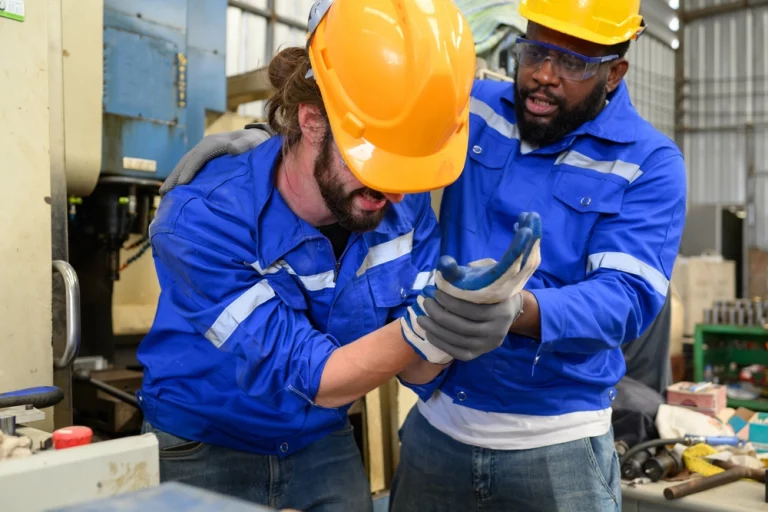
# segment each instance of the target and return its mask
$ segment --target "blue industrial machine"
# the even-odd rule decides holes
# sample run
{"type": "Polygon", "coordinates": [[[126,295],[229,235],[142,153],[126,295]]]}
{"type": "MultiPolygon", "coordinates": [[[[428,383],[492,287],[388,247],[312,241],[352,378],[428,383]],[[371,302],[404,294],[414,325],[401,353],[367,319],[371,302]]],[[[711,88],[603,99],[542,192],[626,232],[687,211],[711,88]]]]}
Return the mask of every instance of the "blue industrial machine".
{"type": "Polygon", "coordinates": [[[226,86],[225,61],[227,0],[104,0],[104,76],[102,170],[104,174],[164,180],[183,154],[203,137],[207,114],[226,111],[226,86]]]}
{"type": "Polygon", "coordinates": [[[216,117],[226,111],[227,90],[225,69],[227,0],[104,0],[103,41],[103,81],[101,170],[95,190],[84,198],[71,198],[69,225],[69,247],[70,261],[80,277],[83,324],[81,356],[102,356],[111,361],[115,350],[111,306],[113,283],[121,277],[120,252],[131,234],[139,235],[137,256],[148,253],[148,230],[160,186],[182,156],[204,137],[207,119],[216,117]]]}

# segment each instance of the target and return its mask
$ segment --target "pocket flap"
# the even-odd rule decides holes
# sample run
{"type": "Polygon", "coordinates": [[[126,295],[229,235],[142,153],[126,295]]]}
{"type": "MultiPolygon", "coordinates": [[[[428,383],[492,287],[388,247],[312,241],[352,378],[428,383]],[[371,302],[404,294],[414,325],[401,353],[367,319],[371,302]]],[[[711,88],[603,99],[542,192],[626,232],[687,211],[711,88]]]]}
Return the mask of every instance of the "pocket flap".
{"type": "Polygon", "coordinates": [[[578,173],[564,172],[555,190],[554,195],[559,200],[578,212],[594,212],[610,214],[618,213],[621,209],[625,187],[610,180],[578,173]]]}
{"type": "Polygon", "coordinates": [[[295,310],[304,310],[309,309],[301,289],[298,284],[288,272],[282,271],[275,274],[267,275],[268,282],[275,292],[285,304],[295,310]]]}
{"type": "Polygon", "coordinates": [[[397,306],[403,303],[411,293],[418,272],[409,259],[406,259],[401,262],[386,269],[382,269],[368,274],[368,280],[374,302],[377,307],[381,307],[388,308],[397,306]]]}
{"type": "Polygon", "coordinates": [[[485,167],[492,169],[502,169],[505,165],[511,153],[514,146],[508,143],[500,142],[488,136],[478,138],[475,142],[470,142],[468,149],[468,154],[471,159],[485,167]]]}

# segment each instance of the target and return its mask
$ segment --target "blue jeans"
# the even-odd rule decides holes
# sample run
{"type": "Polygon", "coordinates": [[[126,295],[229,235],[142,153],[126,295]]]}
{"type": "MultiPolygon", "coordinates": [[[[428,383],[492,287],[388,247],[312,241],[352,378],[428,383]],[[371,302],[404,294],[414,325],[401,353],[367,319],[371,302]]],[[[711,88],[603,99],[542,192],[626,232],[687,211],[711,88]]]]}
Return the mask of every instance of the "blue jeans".
{"type": "Polygon", "coordinates": [[[400,431],[402,445],[400,460],[392,486],[389,509],[393,512],[409,512],[478,511],[489,512],[532,511],[617,512],[621,510],[620,477],[618,459],[614,448],[612,432],[598,438],[587,438],[557,445],[527,450],[508,451],[492,450],[463,444],[435,429],[414,407],[400,431]]]}
{"type": "Polygon", "coordinates": [[[243,452],[223,447],[188,441],[157,429],[145,421],[141,432],[152,432],[158,437],[160,452],[160,481],[177,481],[215,492],[279,509],[288,508],[309,512],[369,512],[373,509],[370,488],[359,451],[355,442],[351,424],[332,434],[287,457],[270,456],[243,452]]]}

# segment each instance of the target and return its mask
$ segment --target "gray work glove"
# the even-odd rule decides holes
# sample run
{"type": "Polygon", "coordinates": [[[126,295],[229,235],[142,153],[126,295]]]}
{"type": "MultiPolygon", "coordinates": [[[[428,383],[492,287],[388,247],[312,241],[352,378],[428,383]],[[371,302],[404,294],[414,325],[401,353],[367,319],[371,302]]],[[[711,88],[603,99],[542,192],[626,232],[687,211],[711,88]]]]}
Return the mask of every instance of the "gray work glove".
{"type": "Polygon", "coordinates": [[[178,185],[184,185],[190,183],[196,174],[210,161],[217,157],[227,154],[237,156],[252,149],[269,139],[274,133],[267,125],[259,123],[248,125],[244,129],[231,132],[219,133],[206,136],[188,152],[183,156],[160,188],[160,195],[163,196],[178,185]]]}
{"type": "Polygon", "coordinates": [[[407,310],[407,314],[400,320],[403,337],[423,359],[436,364],[446,364],[452,359],[466,361],[474,359],[499,347],[506,337],[512,324],[517,320],[522,311],[523,300],[521,291],[540,264],[541,219],[537,213],[522,213],[515,227],[515,236],[507,251],[499,262],[489,259],[473,262],[466,266],[461,266],[450,256],[441,256],[437,266],[436,286],[427,286],[407,310]]]}
{"type": "Polygon", "coordinates": [[[507,336],[510,328],[522,312],[523,300],[522,295],[518,293],[500,302],[492,304],[476,304],[456,298],[438,289],[434,291],[434,298],[426,298],[422,305],[427,315],[418,317],[417,322],[424,331],[428,342],[457,360],[470,361],[499,347],[507,336]]]}

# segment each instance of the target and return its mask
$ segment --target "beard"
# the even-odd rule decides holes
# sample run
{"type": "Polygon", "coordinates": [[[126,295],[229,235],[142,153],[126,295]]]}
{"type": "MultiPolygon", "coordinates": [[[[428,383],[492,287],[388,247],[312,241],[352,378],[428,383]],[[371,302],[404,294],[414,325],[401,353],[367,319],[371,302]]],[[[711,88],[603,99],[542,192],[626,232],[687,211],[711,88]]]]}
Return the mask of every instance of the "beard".
{"type": "Polygon", "coordinates": [[[324,139],[321,151],[315,161],[313,174],[326,206],[343,228],[353,232],[365,232],[374,230],[381,222],[390,206],[389,201],[382,209],[375,211],[368,211],[356,209],[354,200],[359,195],[365,195],[374,200],[385,200],[384,194],[367,187],[363,187],[355,190],[350,193],[345,192],[344,184],[339,175],[332,170],[332,136],[329,129],[324,139]]]}
{"type": "MultiPolygon", "coordinates": [[[[605,104],[607,77],[598,81],[594,88],[583,102],[570,109],[567,108],[565,99],[556,97],[545,87],[540,87],[529,89],[523,88],[516,79],[515,85],[515,109],[519,131],[522,139],[529,143],[540,147],[548,145],[561,139],[598,115],[605,104]],[[549,101],[558,106],[555,117],[546,122],[535,118],[532,120],[526,116],[525,101],[531,94],[538,93],[546,95],[549,101]]],[[[514,73],[517,78],[517,66],[514,73]]]]}

